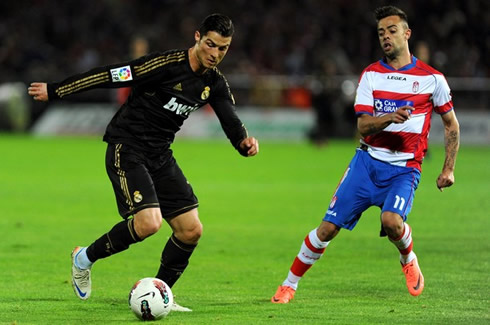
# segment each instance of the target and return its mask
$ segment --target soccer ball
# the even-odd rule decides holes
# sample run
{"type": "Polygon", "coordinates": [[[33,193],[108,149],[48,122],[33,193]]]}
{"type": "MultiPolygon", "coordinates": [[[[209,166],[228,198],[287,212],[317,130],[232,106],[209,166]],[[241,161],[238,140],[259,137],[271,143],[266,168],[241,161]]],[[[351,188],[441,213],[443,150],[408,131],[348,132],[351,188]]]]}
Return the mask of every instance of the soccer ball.
{"type": "Polygon", "coordinates": [[[162,318],[170,313],[173,302],[173,295],[169,286],[162,280],[155,278],[143,278],[135,283],[130,292],[128,301],[129,303],[129,307],[138,318],[145,321],[152,320],[157,320],[162,318]]]}

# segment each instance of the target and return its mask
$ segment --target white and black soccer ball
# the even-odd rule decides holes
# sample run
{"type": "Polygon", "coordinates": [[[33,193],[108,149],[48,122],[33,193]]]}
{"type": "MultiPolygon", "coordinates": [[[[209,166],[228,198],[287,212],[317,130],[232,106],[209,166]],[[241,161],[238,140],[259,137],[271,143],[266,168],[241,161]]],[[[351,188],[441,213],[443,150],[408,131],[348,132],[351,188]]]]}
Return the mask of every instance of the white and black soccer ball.
{"type": "Polygon", "coordinates": [[[147,321],[160,319],[168,315],[171,310],[173,303],[173,295],[169,286],[162,280],[155,278],[143,278],[135,283],[129,294],[129,298],[128,300],[130,308],[137,317],[141,320],[147,321]]]}

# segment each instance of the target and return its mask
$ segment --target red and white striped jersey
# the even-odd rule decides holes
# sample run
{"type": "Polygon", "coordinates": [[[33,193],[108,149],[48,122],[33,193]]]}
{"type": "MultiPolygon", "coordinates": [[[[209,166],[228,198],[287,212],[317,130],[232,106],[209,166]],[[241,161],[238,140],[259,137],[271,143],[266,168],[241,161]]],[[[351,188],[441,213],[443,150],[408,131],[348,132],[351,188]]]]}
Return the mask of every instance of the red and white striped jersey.
{"type": "Polygon", "coordinates": [[[367,114],[374,116],[381,116],[395,111],[400,107],[409,105],[415,108],[411,113],[411,118],[402,124],[391,124],[380,132],[364,137],[360,142],[368,146],[368,151],[372,157],[399,166],[413,167],[421,170],[421,165],[427,149],[432,111],[441,114],[445,114],[453,109],[450,89],[443,74],[412,56],[412,62],[398,70],[390,66],[382,60],[372,64],[363,71],[360,78],[354,106],[356,115],[367,114]]]}

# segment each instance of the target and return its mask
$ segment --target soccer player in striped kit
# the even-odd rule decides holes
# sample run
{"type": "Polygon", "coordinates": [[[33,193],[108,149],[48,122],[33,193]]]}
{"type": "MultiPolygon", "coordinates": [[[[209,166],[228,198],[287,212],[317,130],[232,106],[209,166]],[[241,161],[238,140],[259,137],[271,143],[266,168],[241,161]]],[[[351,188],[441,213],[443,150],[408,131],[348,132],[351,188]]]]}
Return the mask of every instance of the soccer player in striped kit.
{"type": "Polygon", "coordinates": [[[360,78],[354,107],[358,120],[358,129],[361,135],[360,145],[344,174],[331,200],[327,211],[319,227],[314,229],[306,236],[285,280],[271,299],[272,303],[287,303],[294,297],[299,281],[305,273],[322,255],[332,239],[338,234],[341,228],[352,230],[365,210],[372,206],[381,207],[381,236],[387,236],[400,253],[400,260],[409,293],[414,296],[420,295],[424,287],[424,278],[413,250],[412,231],[409,225],[405,222],[413,204],[414,194],[419,182],[422,162],[427,149],[431,117],[433,111],[441,116],[445,131],[445,160],[441,172],[436,181],[439,191],[454,184],[454,172],[456,156],[459,148],[459,126],[453,107],[449,86],[441,73],[411,55],[408,44],[411,35],[406,14],[395,6],[384,6],[375,10],[379,41],[385,57],[365,68],[360,78]]]}

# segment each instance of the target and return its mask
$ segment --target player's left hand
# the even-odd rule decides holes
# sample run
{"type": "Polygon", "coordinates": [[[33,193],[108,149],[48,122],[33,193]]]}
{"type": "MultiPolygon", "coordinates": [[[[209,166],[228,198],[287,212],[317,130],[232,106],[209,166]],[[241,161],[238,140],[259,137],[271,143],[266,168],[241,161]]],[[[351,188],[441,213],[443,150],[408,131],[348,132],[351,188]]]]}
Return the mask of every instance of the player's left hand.
{"type": "Polygon", "coordinates": [[[438,189],[442,192],[444,188],[452,186],[454,183],[454,176],[453,172],[445,172],[443,171],[438,177],[436,182],[438,189]]]}
{"type": "Polygon", "coordinates": [[[259,145],[258,140],[253,137],[247,137],[240,143],[240,147],[242,150],[247,152],[247,156],[255,156],[259,151],[259,145]]]}

